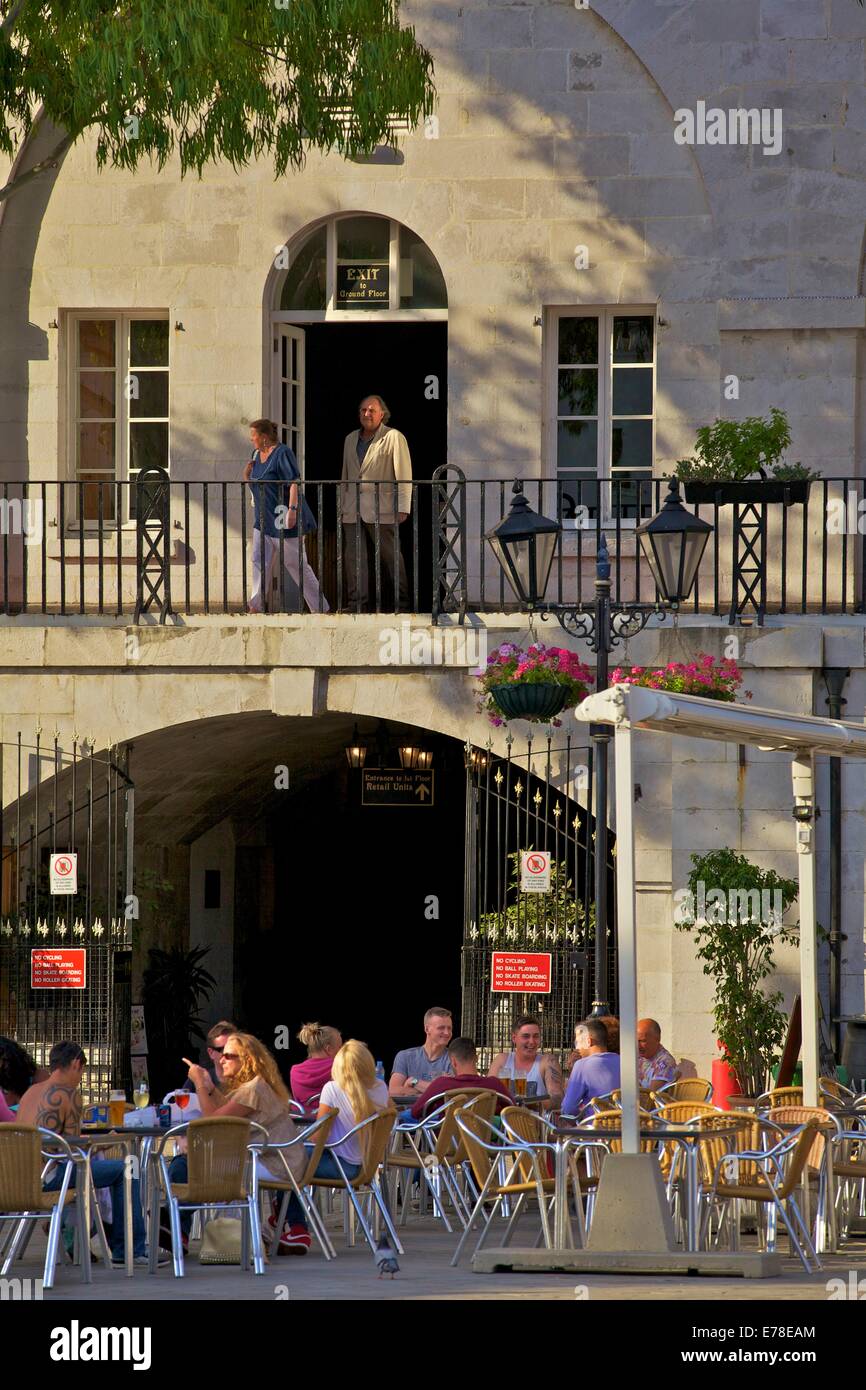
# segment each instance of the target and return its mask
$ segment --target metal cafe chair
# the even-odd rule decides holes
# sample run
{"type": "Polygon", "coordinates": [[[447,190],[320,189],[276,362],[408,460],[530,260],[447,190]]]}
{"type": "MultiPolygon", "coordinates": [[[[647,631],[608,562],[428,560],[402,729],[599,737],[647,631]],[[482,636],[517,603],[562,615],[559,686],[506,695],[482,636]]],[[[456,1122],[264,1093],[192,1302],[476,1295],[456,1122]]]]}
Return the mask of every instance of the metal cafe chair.
{"type": "Polygon", "coordinates": [[[479,1215],[484,1223],[474,1253],[480,1250],[505,1199],[516,1199],[506,1227],[503,1244],[507,1241],[527,1198],[534,1195],[538,1201],[543,1237],[547,1249],[553,1248],[548,1208],[555,1199],[555,1181],[547,1172],[541,1158],[540,1145],[532,1146],[521,1140],[506,1138],[491,1123],[464,1106],[456,1113],[456,1122],[462,1136],[478,1189],[478,1197],[451,1261],[452,1268],[458,1264],[466,1242],[479,1215]],[[484,1210],[485,1202],[493,1200],[489,1213],[484,1210]],[[500,1171],[500,1160],[505,1160],[505,1172],[500,1171]]]}
{"type": "MultiPolygon", "coordinates": [[[[23,1250],[23,1237],[32,1233],[32,1223],[49,1219],[49,1230],[43,1277],[43,1288],[53,1288],[64,1210],[79,1196],[76,1204],[79,1226],[79,1243],[83,1251],[89,1240],[89,1232],[85,1230],[85,1203],[75,1189],[70,1186],[76,1158],[66,1139],[48,1129],[11,1122],[0,1123],[0,1223],[17,1223],[0,1271],[0,1276],[5,1277],[18,1253],[23,1250]],[[43,1191],[43,1175],[52,1164],[62,1165],[61,1188],[52,1192],[43,1191]],[[50,1142],[50,1152],[44,1147],[50,1142]]],[[[86,1254],[82,1253],[82,1268],[85,1279],[89,1279],[89,1245],[86,1254]]]]}
{"type": "MultiPolygon", "coordinates": [[[[737,1249],[739,1239],[737,1202],[748,1201],[769,1208],[780,1216],[788,1233],[792,1251],[796,1249],[807,1274],[822,1267],[808,1228],[793,1195],[799,1183],[818,1129],[814,1121],[799,1128],[768,1150],[741,1150],[724,1155],[716,1165],[703,1216],[702,1235],[706,1235],[714,1206],[720,1205],[724,1214],[718,1226],[720,1235],[723,1218],[727,1214],[732,1248],[737,1249]],[[750,1171],[741,1173],[741,1165],[747,1165],[750,1171]]],[[[768,1224],[767,1249],[775,1248],[775,1227],[768,1224]]]]}
{"type": "Polygon", "coordinates": [[[827,1145],[830,1139],[842,1131],[840,1121],[829,1111],[821,1107],[786,1105],[767,1111],[767,1118],[784,1130],[813,1121],[819,1129],[804,1166],[801,1183],[803,1205],[806,1222],[810,1224],[810,1180],[817,1180],[817,1205],[814,1229],[814,1243],[819,1253],[826,1250],[835,1251],[837,1242],[835,1216],[835,1185],[833,1167],[833,1149],[827,1145]]]}
{"type": "Polygon", "coordinates": [[[835,1197],[837,1206],[836,1215],[837,1226],[842,1235],[846,1235],[851,1219],[856,1215],[863,1216],[866,1212],[866,1133],[861,1129],[842,1128],[840,1132],[830,1138],[832,1153],[832,1168],[836,1189],[835,1197]]]}
{"type": "MultiPolygon", "coordinates": [[[[217,1116],[190,1121],[167,1130],[156,1151],[169,1213],[174,1275],[183,1278],[184,1261],[180,1222],[180,1210],[227,1213],[241,1211],[241,1267],[246,1268],[249,1262],[249,1247],[247,1241],[251,1240],[255,1274],[264,1274],[261,1228],[251,1185],[245,1182],[251,1159],[248,1149],[254,1130],[267,1142],[267,1131],[259,1124],[239,1117],[217,1116]],[[165,1150],[166,1142],[180,1134],[187,1137],[188,1181],[183,1184],[171,1183],[165,1150]]],[[[151,1208],[150,1273],[155,1272],[157,1260],[159,1204],[158,1194],[154,1193],[151,1208]]]]}
{"type": "Polygon", "coordinates": [[[500,1113],[503,1129],[507,1137],[524,1143],[530,1147],[555,1154],[558,1147],[565,1143],[568,1149],[568,1164],[581,1243],[585,1246],[587,1234],[591,1226],[600,1173],[587,1164],[585,1172],[581,1172],[578,1163],[579,1157],[589,1158],[590,1154],[584,1151],[598,1150],[601,1155],[607,1152],[605,1145],[575,1129],[574,1138],[564,1136],[556,1127],[543,1117],[519,1107],[508,1107],[500,1113]],[[583,1209],[582,1198],[586,1198],[586,1214],[583,1209]]]}
{"type": "MultiPolygon", "coordinates": [[[[492,1121],[499,1096],[489,1088],[468,1088],[457,1091],[451,1091],[434,1098],[435,1109],[419,1122],[395,1126],[394,1143],[388,1157],[388,1169],[413,1173],[423,1180],[432,1197],[434,1213],[440,1216],[448,1233],[452,1230],[442,1199],[443,1186],[463,1228],[469,1215],[469,1205],[461,1193],[458,1178],[468,1161],[461,1135],[456,1125],[456,1114],[463,1107],[467,1107],[487,1121],[492,1121]],[[409,1147],[396,1147],[399,1142],[409,1147]]],[[[409,1208],[405,1185],[401,1216],[401,1225],[406,1223],[409,1208]]]]}
{"type": "Polygon", "coordinates": [[[374,1233],[366,1218],[359,1198],[365,1195],[384,1224],[398,1254],[403,1250],[382,1190],[379,1174],[386,1164],[388,1146],[397,1115],[396,1108],[390,1107],[368,1117],[339,1138],[323,1144],[323,1152],[331,1153],[340,1176],[319,1177],[313,1176],[307,1185],[313,1188],[325,1188],[343,1191],[359,1221],[371,1251],[375,1254],[376,1244],[374,1233]],[[337,1149],[349,1138],[369,1129],[366,1151],[361,1143],[363,1159],[359,1173],[353,1178],[348,1177],[337,1149]]]}
{"type": "Polygon", "coordinates": [[[315,1174],[335,1117],[339,1111],[329,1107],[326,1112],[291,1140],[278,1143],[257,1141],[248,1145],[252,1156],[252,1190],[257,1212],[261,1209],[260,1194],[282,1193],[282,1198],[267,1252],[270,1258],[274,1255],[285,1221],[290,1196],[294,1192],[301,1204],[309,1226],[315,1235],[327,1260],[335,1258],[336,1253],[320,1214],[305,1192],[315,1174]],[[314,1139],[302,1176],[295,1178],[287,1159],[287,1150],[305,1145],[310,1139],[314,1139]],[[273,1177],[264,1166],[264,1160],[273,1153],[279,1155],[286,1174],[285,1178],[273,1177]]]}
{"type": "Polygon", "coordinates": [[[686,1101],[704,1103],[711,1103],[713,1095],[713,1086],[711,1082],[703,1078],[682,1078],[659,1087],[652,1089],[652,1096],[659,1106],[681,1101],[686,1101]]]}
{"type": "Polygon", "coordinates": [[[765,1092],[758,1096],[755,1101],[755,1113],[760,1113],[778,1108],[782,1106],[801,1106],[803,1102],[803,1086],[789,1086],[776,1088],[765,1092]]]}

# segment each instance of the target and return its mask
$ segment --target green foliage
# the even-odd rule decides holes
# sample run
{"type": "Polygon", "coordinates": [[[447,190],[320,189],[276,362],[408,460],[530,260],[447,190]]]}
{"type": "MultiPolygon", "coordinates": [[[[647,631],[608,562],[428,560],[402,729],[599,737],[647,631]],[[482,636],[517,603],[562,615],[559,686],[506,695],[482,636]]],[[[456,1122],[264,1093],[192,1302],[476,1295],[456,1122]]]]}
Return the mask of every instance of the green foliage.
{"type": "Polygon", "coordinates": [[[768,471],[774,479],[787,480],[819,476],[802,464],[781,464],[781,458],[791,441],[790,429],[786,413],[773,407],[768,420],[761,417],[748,417],[740,421],[716,419],[713,425],[701,427],[697,432],[694,457],[678,461],[675,472],[680,481],[715,482],[744,480],[757,473],[764,478],[768,471]]]}
{"type": "Polygon", "coordinates": [[[162,1093],[182,1079],[185,1072],[182,1057],[194,1058],[193,1049],[198,1047],[193,1038],[202,1038],[205,1033],[198,1010],[207,1001],[216,985],[215,979],[201,964],[211,947],[197,947],[188,951],[175,947],[167,951],[153,948],[148,952],[149,963],[143,974],[142,1000],[144,1005],[149,1052],[149,1076],[155,1092],[162,1093]]]}
{"type": "Polygon", "coordinates": [[[588,914],[582,901],[575,896],[574,883],[562,861],[551,859],[551,891],[547,893],[525,893],[520,890],[520,851],[509,853],[510,872],[506,906],[503,910],[485,913],[479,918],[477,935],[502,950],[512,946],[545,948],[550,943],[572,944],[576,949],[584,949],[595,928],[595,909],[592,903],[588,914]]]}
{"type": "Polygon", "coordinates": [[[399,22],[399,0],[259,0],[187,0],[174,6],[162,0],[68,0],[62,5],[46,5],[43,0],[0,0],[0,152],[12,157],[35,124],[51,123],[66,134],[48,158],[0,190],[0,199],[52,164],[90,127],[95,130],[97,163],[132,169],[148,157],[161,169],[176,149],[183,174],[224,158],[236,170],[269,153],[277,177],[302,166],[307,148],[350,155],[368,153],[390,135],[396,118],[415,126],[433,108],[432,57],[399,22]]]}
{"type": "MultiPolygon", "coordinates": [[[[761,1093],[787,1030],[787,1017],[780,1007],[783,997],[780,991],[765,992],[762,984],[776,969],[773,954],[775,942],[797,940],[798,928],[782,926],[773,915],[759,912],[756,917],[733,914],[736,920],[700,921],[692,911],[689,920],[675,922],[678,930],[693,932],[704,973],[714,980],[713,1018],[728,1061],[736,1069],[743,1094],[755,1096],[761,1093]]],[[[731,892],[758,894],[757,902],[772,900],[778,893],[784,912],[798,898],[798,883],[781,877],[772,870],[763,871],[744,857],[727,848],[700,856],[692,854],[693,869],[688,880],[693,906],[699,899],[699,885],[703,883],[705,895],[712,889],[721,889],[727,902],[745,900],[730,898],[731,892]]]]}

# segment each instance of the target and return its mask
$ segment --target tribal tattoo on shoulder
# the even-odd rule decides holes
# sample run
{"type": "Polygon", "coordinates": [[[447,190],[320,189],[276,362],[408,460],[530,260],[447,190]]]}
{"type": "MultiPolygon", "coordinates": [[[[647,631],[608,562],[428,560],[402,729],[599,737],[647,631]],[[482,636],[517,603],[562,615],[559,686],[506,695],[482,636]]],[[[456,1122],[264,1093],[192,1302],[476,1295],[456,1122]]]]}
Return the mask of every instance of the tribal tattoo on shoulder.
{"type": "Polygon", "coordinates": [[[67,1133],[78,1134],[81,1109],[81,1100],[78,1088],[55,1083],[47,1087],[40,1100],[36,1118],[36,1125],[59,1134],[67,1133]]]}

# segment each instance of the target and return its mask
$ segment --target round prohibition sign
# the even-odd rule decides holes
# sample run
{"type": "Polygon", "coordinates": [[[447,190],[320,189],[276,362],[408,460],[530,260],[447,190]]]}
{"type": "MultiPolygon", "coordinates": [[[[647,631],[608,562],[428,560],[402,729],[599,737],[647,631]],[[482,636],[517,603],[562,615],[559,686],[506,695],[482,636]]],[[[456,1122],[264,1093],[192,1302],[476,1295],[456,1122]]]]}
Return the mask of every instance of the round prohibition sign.
{"type": "Polygon", "coordinates": [[[525,866],[527,873],[538,875],[542,874],[546,871],[548,863],[546,855],[537,854],[531,854],[526,857],[525,866]]]}
{"type": "Polygon", "coordinates": [[[67,856],[61,856],[56,859],[54,865],[54,873],[60,877],[67,877],[71,875],[73,870],[73,860],[67,856]]]}

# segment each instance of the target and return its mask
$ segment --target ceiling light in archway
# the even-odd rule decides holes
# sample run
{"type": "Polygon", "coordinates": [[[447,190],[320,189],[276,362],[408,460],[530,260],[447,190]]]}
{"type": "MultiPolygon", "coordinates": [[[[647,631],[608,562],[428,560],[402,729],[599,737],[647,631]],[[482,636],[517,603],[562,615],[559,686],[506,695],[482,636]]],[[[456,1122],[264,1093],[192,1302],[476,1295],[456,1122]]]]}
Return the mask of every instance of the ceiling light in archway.
{"type": "Polygon", "coordinates": [[[366,743],[362,741],[359,735],[357,722],[354,727],[351,743],[345,749],[347,760],[350,768],[357,770],[363,769],[365,764],[368,750],[366,743]]]}

